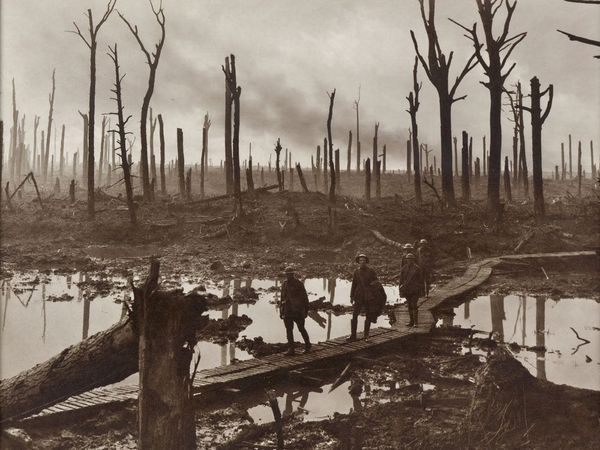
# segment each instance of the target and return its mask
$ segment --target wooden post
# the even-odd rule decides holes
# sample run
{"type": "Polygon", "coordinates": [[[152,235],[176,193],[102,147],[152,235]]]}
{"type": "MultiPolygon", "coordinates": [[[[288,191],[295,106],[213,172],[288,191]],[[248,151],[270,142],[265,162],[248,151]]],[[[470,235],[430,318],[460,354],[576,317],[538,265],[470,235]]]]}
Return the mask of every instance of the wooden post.
{"type": "Polygon", "coordinates": [[[508,158],[509,157],[505,156],[504,173],[504,183],[505,197],[508,202],[512,202],[511,183],[511,179],[509,169],[509,165],[508,158]]]}
{"type": "Polygon", "coordinates": [[[367,158],[364,165],[365,173],[365,200],[370,201],[371,199],[371,167],[370,158],[367,158]]]}
{"type": "Polygon", "coordinates": [[[462,154],[461,152],[462,160],[462,195],[463,201],[470,201],[470,182],[469,180],[470,176],[469,161],[470,163],[469,152],[469,138],[467,132],[463,130],[462,135],[462,154]]]}
{"type": "Polygon", "coordinates": [[[301,186],[304,193],[309,193],[309,190],[306,184],[302,169],[299,163],[296,163],[296,171],[297,171],[301,186]]]}
{"type": "Polygon", "coordinates": [[[564,143],[561,143],[561,180],[565,180],[566,174],[565,156],[564,151],[564,143]]]}
{"type": "Polygon", "coordinates": [[[192,168],[190,167],[187,172],[186,181],[186,198],[187,200],[191,200],[191,187],[192,183],[191,182],[192,172],[192,168]]]}
{"type": "Polygon", "coordinates": [[[182,200],[185,198],[186,189],[185,182],[184,156],[183,137],[183,132],[181,128],[177,128],[177,141],[178,163],[179,189],[180,196],[182,200]]]}

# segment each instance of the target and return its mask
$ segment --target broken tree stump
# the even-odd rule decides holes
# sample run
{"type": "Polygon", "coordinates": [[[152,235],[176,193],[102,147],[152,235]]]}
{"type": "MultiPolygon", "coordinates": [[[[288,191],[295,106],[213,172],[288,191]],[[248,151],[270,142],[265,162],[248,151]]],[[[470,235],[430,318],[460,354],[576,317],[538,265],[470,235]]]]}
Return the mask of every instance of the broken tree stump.
{"type": "Polygon", "coordinates": [[[296,171],[297,171],[301,186],[304,193],[308,193],[310,191],[309,190],[306,184],[302,169],[299,163],[297,163],[296,166],[296,171]]]}
{"type": "Polygon", "coordinates": [[[196,318],[207,310],[202,296],[193,293],[185,295],[180,291],[158,291],[159,262],[155,259],[151,263],[150,272],[143,288],[134,288],[134,304],[136,308],[137,324],[139,332],[139,362],[140,386],[138,402],[138,449],[195,449],[195,437],[194,414],[192,405],[190,365],[197,340],[195,331],[196,318]]]}

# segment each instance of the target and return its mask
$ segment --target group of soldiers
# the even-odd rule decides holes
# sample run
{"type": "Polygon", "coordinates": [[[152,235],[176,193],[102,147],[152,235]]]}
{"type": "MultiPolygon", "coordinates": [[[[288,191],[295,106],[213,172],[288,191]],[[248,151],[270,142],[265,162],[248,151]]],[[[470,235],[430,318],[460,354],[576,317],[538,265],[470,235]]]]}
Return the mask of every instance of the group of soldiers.
{"type": "MultiPolygon", "coordinates": [[[[398,279],[400,296],[406,298],[410,320],[406,325],[410,327],[418,327],[418,299],[423,295],[428,296],[431,281],[433,264],[433,254],[427,240],[423,239],[414,244],[404,244],[400,272],[395,278],[398,279]]],[[[347,341],[355,341],[357,337],[358,318],[363,312],[365,315],[363,338],[368,338],[371,324],[376,322],[383,310],[386,302],[386,294],[374,271],[369,265],[369,257],[362,253],[356,256],[355,261],[359,266],[353,273],[350,297],[353,308],[351,323],[351,334],[347,341]]],[[[295,323],[305,343],[305,352],[309,352],[311,348],[310,339],[305,327],[305,322],[309,309],[308,295],[303,283],[295,277],[295,270],[291,267],[286,267],[285,272],[286,278],[281,287],[280,305],[280,317],[284,320],[289,348],[285,354],[290,356],[295,354],[293,331],[295,323]]]]}

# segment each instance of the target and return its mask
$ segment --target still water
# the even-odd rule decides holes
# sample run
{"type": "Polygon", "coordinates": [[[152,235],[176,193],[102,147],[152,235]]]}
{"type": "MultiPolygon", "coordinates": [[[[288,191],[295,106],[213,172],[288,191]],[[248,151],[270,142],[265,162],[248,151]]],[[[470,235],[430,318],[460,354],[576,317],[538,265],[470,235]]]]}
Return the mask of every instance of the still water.
{"type": "Polygon", "coordinates": [[[454,316],[445,316],[443,325],[475,329],[494,333],[495,339],[508,343],[515,343],[522,347],[537,347],[537,352],[515,347],[513,353],[534,376],[558,384],[563,384],[600,391],[600,303],[594,300],[578,298],[564,299],[553,299],[546,297],[532,297],[524,295],[489,295],[469,300],[454,309],[454,316]],[[588,345],[578,339],[571,328],[575,329],[581,337],[591,341],[588,345]]]}
{"type": "MultiPolygon", "coordinates": [[[[0,378],[8,378],[45,361],[70,346],[95,333],[109,328],[125,316],[124,301],[129,299],[131,294],[126,278],[104,278],[98,274],[46,275],[37,273],[17,274],[0,282],[0,315],[2,322],[0,334],[0,378]]],[[[208,315],[214,319],[225,319],[231,315],[248,315],[254,322],[239,334],[251,338],[262,336],[265,342],[285,342],[285,329],[275,306],[279,298],[280,280],[228,279],[208,283],[190,279],[166,280],[165,285],[171,287],[182,287],[186,292],[203,284],[208,292],[221,297],[231,295],[240,287],[253,287],[260,297],[254,304],[233,304],[218,310],[209,310],[208,315]]],[[[312,310],[305,324],[313,343],[349,334],[349,314],[336,315],[330,312],[312,310]]],[[[332,304],[349,305],[350,281],[338,279],[306,279],[305,284],[311,301],[323,297],[332,304]]],[[[201,355],[200,369],[229,364],[234,361],[247,359],[252,356],[236,347],[235,343],[217,344],[201,341],[197,347],[201,355]]],[[[389,304],[399,302],[397,286],[385,286],[389,304]]],[[[381,316],[375,326],[389,326],[387,316],[381,316]]],[[[124,383],[137,382],[137,377],[128,377],[124,383]]]]}

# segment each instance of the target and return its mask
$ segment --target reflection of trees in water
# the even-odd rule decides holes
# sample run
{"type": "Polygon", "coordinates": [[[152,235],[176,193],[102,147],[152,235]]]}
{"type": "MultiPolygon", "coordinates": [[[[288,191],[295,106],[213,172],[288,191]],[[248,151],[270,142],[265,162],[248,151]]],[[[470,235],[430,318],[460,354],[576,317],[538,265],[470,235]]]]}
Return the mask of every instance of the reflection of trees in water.
{"type": "Polygon", "coordinates": [[[467,299],[464,304],[464,320],[469,319],[470,315],[470,301],[471,300],[467,299]]]}
{"type": "Polygon", "coordinates": [[[490,295],[491,320],[492,324],[492,333],[498,336],[499,341],[504,341],[504,334],[503,321],[506,319],[504,307],[504,296],[500,295],[490,295]]]}
{"type": "MultiPolygon", "coordinates": [[[[545,306],[546,298],[542,296],[543,297],[536,297],[536,347],[543,348],[545,349],[545,306]]],[[[545,355],[543,351],[537,354],[536,363],[537,377],[543,380],[546,380],[545,355]]]]}

